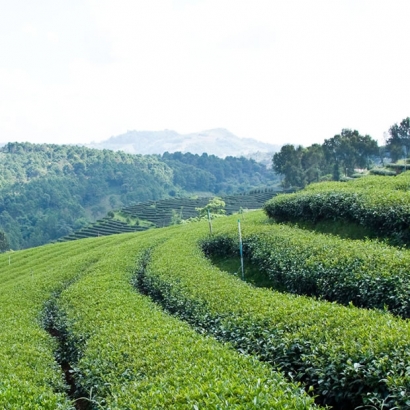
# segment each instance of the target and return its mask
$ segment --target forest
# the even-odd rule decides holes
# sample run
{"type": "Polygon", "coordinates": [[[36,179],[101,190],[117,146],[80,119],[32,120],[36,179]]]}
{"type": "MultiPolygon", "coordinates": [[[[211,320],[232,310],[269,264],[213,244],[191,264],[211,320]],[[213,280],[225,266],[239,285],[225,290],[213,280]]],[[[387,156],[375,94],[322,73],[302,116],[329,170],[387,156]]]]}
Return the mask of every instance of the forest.
{"type": "Polygon", "coordinates": [[[211,194],[232,194],[275,184],[277,177],[263,165],[249,159],[229,157],[223,159],[207,154],[197,155],[180,153],[157,155],[139,155],[67,145],[20,143],[14,142],[0,148],[0,239],[0,251],[9,248],[16,250],[41,245],[62,237],[104,215],[110,210],[138,202],[202,193],[211,194]]]}

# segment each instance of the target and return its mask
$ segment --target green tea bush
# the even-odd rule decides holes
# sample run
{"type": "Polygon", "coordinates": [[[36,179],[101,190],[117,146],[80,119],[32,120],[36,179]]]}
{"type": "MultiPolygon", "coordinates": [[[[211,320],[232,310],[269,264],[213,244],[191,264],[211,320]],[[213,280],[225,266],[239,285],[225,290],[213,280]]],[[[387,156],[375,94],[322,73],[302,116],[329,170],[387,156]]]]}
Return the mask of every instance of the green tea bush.
{"type": "MultiPolygon", "coordinates": [[[[152,250],[150,263],[142,270],[140,281],[142,288],[169,311],[188,321],[196,327],[234,345],[238,350],[254,355],[280,369],[293,380],[303,382],[307,389],[312,388],[320,403],[332,405],[340,409],[353,409],[359,406],[375,406],[379,408],[390,409],[396,406],[403,409],[410,408],[410,370],[408,366],[410,358],[410,327],[409,323],[385,313],[360,309],[350,306],[346,307],[322,301],[255,288],[213,267],[201,251],[197,241],[206,237],[206,224],[186,226],[172,237],[152,250]]],[[[214,226],[215,232],[228,231],[228,225],[236,227],[235,220],[230,217],[214,226]]],[[[248,216],[243,228],[245,237],[248,227],[263,219],[258,213],[248,216]]]]}
{"type": "Polygon", "coordinates": [[[395,176],[396,174],[396,172],[395,171],[391,171],[383,168],[374,168],[370,170],[370,174],[374,175],[389,176],[395,176]]]}
{"type": "Polygon", "coordinates": [[[81,275],[81,266],[91,263],[93,256],[93,249],[99,249],[100,242],[83,242],[81,246],[53,245],[0,255],[0,312],[0,408],[8,410],[27,409],[75,409],[66,393],[67,389],[60,366],[55,362],[54,353],[57,347],[57,341],[48,334],[42,325],[42,317],[45,304],[52,294],[66,281],[72,279],[72,274],[81,275]],[[71,273],[67,272],[66,266],[71,266],[71,273]]]}
{"type": "Polygon", "coordinates": [[[144,250],[166,240],[175,231],[169,230],[145,232],[126,241],[121,237],[112,237],[104,255],[76,282],[62,292],[58,301],[59,311],[63,313],[66,328],[69,333],[68,343],[74,343],[80,353],[74,367],[76,380],[83,390],[89,392],[89,400],[93,408],[120,409],[311,409],[316,407],[311,399],[300,386],[289,382],[279,373],[252,357],[239,354],[229,347],[195,332],[185,323],[166,314],[146,297],[139,294],[131,285],[134,275],[136,255],[143,262],[144,250]]]}
{"type": "MultiPolygon", "coordinates": [[[[347,240],[328,235],[319,234],[283,225],[271,225],[268,229],[258,226],[248,229],[243,236],[243,247],[245,256],[263,273],[270,279],[272,287],[284,291],[301,295],[313,296],[347,305],[351,303],[359,307],[388,310],[394,314],[406,318],[410,318],[410,252],[369,241],[347,240]]],[[[201,247],[207,255],[219,255],[223,256],[237,254],[238,248],[236,234],[224,234],[201,241],[201,247]]]]}
{"type": "Polygon", "coordinates": [[[279,195],[268,201],[264,206],[264,210],[269,217],[281,222],[302,220],[316,223],[322,220],[344,220],[356,223],[370,229],[376,236],[389,238],[396,244],[410,244],[410,178],[405,174],[402,178],[366,177],[345,183],[334,183],[314,184],[306,189],[297,193],[285,195],[279,195]],[[395,183],[383,181],[393,179],[395,183]]]}
{"type": "Polygon", "coordinates": [[[410,172],[405,172],[395,176],[385,178],[381,176],[371,175],[358,179],[353,180],[346,182],[339,182],[331,181],[320,183],[309,184],[304,190],[310,191],[338,190],[343,188],[350,189],[370,189],[377,188],[383,190],[385,189],[390,190],[408,191],[410,186],[410,172]]]}

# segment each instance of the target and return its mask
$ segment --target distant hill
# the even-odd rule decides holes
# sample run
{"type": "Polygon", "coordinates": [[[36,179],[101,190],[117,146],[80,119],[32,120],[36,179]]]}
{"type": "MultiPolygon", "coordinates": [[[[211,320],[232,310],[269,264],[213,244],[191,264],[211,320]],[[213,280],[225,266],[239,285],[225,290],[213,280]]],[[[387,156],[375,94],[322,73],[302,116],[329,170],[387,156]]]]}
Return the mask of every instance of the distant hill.
{"type": "Polygon", "coordinates": [[[218,128],[200,132],[182,135],[173,130],[153,131],[128,131],[127,133],[109,138],[108,140],[96,143],[87,144],[86,147],[101,149],[108,149],[116,151],[120,150],[132,154],[162,154],[165,152],[177,152],[199,154],[206,153],[215,155],[222,158],[229,156],[243,156],[252,157],[252,153],[272,153],[280,150],[280,146],[261,142],[254,139],[246,138],[240,138],[225,129],[218,128]]]}
{"type": "Polygon", "coordinates": [[[82,146],[46,144],[16,143],[10,143],[0,148],[0,234],[4,232],[13,250],[41,245],[77,230],[92,221],[106,214],[109,210],[127,206],[133,203],[195,194],[206,195],[227,195],[245,192],[255,188],[272,186],[278,183],[278,178],[262,164],[245,158],[228,157],[222,159],[214,155],[185,153],[166,153],[162,155],[134,155],[119,151],[91,149],[82,146]]]}

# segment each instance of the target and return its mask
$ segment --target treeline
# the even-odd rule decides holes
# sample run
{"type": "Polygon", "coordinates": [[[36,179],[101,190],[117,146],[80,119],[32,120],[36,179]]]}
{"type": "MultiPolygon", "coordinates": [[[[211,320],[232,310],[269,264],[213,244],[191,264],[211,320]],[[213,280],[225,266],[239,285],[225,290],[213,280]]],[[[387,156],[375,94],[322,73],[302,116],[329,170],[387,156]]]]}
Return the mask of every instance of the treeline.
{"type": "Polygon", "coordinates": [[[354,176],[356,169],[367,169],[376,163],[383,162],[385,157],[389,157],[394,162],[402,158],[408,158],[410,151],[410,116],[401,122],[390,127],[385,146],[379,147],[377,142],[368,135],[362,135],[356,130],[344,129],[332,138],[325,140],[323,144],[314,144],[306,148],[288,144],[283,146],[280,152],[273,154],[273,170],[284,177],[282,182],[285,187],[303,187],[312,182],[333,180],[338,181],[344,178],[354,176]]]}
{"type": "Polygon", "coordinates": [[[243,158],[226,160],[204,154],[198,158],[198,162],[189,159],[191,154],[145,155],[134,155],[106,150],[100,150],[77,146],[48,144],[8,143],[0,149],[0,228],[5,234],[0,251],[8,247],[18,249],[41,245],[79,229],[90,221],[106,214],[109,210],[135,203],[191,193],[196,190],[219,194],[240,192],[272,183],[273,173],[268,171],[254,161],[243,158]]]}
{"type": "Polygon", "coordinates": [[[216,193],[231,194],[237,192],[244,192],[256,186],[266,185],[275,177],[271,170],[267,169],[265,165],[259,163],[252,159],[241,158],[229,156],[224,159],[205,153],[201,155],[196,154],[176,152],[172,153],[165,152],[160,158],[174,170],[174,184],[182,186],[187,190],[194,190],[210,191],[216,193]]]}

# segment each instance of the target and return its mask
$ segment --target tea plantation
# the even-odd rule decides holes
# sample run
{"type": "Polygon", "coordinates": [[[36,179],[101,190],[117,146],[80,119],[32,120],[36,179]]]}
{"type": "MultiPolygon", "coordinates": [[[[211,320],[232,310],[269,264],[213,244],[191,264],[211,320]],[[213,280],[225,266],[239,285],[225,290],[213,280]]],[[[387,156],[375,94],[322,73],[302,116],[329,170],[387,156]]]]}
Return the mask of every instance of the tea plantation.
{"type": "Polygon", "coordinates": [[[274,223],[261,210],[240,215],[244,255],[271,283],[271,289],[258,288],[213,265],[209,257],[215,255],[232,258],[240,266],[237,215],[214,219],[212,237],[206,221],[157,229],[69,241],[0,255],[0,408],[11,409],[307,409],[330,407],[336,409],[410,409],[410,326],[408,316],[410,252],[370,240],[347,240],[274,223]]]}
{"type": "MultiPolygon", "coordinates": [[[[127,232],[143,231],[155,227],[164,227],[173,224],[175,216],[180,221],[195,217],[199,214],[196,209],[203,207],[210,201],[211,197],[200,197],[196,198],[182,197],[139,203],[122,208],[118,212],[125,221],[115,219],[111,216],[107,216],[73,233],[63,237],[58,240],[60,242],[68,241],[90,237],[95,237],[115,234],[127,232]]],[[[241,195],[233,195],[222,197],[225,204],[225,210],[228,215],[244,210],[260,209],[266,201],[276,194],[283,191],[279,189],[266,188],[241,195]]]]}
{"type": "Polygon", "coordinates": [[[396,177],[382,176],[372,176],[346,182],[333,182],[312,184],[302,191],[289,195],[279,195],[271,200],[264,206],[268,216],[278,221],[291,221],[306,220],[316,223],[323,220],[340,220],[344,222],[352,222],[368,229],[372,236],[389,239],[395,245],[410,245],[410,172],[405,172],[396,177]]]}

